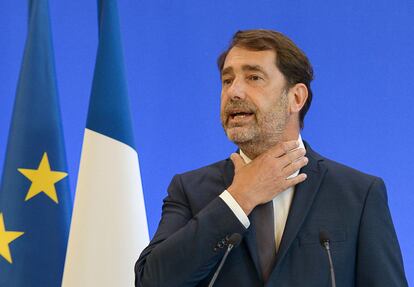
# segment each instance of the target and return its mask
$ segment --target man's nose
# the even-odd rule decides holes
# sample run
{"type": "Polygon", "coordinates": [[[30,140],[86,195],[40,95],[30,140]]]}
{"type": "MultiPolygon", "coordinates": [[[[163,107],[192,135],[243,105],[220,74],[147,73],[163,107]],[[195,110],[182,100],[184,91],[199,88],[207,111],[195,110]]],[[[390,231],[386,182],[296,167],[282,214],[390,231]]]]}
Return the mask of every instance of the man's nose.
{"type": "Polygon", "coordinates": [[[235,78],[229,87],[227,91],[229,97],[233,99],[244,99],[245,97],[245,86],[242,80],[235,78]]]}

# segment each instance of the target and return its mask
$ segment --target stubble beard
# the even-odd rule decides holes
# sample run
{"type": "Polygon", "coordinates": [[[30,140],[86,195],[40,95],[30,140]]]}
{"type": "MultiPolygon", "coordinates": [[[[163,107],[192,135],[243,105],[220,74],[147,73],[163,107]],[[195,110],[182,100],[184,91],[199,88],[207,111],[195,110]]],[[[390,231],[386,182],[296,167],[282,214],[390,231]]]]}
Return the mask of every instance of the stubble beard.
{"type": "Polygon", "coordinates": [[[260,112],[257,108],[255,108],[254,121],[246,125],[228,127],[224,121],[223,114],[222,117],[222,125],[226,134],[230,141],[234,142],[251,160],[268,150],[279,142],[283,140],[283,137],[289,117],[288,106],[288,100],[287,93],[283,92],[273,109],[270,110],[265,113],[260,112]]]}

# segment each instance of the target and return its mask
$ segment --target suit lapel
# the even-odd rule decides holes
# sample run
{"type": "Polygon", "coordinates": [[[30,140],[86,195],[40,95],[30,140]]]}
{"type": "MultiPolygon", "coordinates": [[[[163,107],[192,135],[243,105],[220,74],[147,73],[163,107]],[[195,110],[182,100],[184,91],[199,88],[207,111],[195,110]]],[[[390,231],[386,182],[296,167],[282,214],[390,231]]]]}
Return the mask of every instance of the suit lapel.
{"type": "Polygon", "coordinates": [[[326,169],[323,164],[318,163],[323,160],[319,155],[312,151],[306,143],[305,145],[309,161],[308,165],[301,169],[301,173],[307,174],[307,179],[303,182],[295,187],[295,192],[284,231],[283,235],[277,255],[275,267],[271,275],[277,273],[276,271],[280,266],[290,247],[297,235],[307,215],[311,208],[314,199],[321,183],[326,172],[326,169]]]}
{"type": "MultiPolygon", "coordinates": [[[[259,261],[256,244],[255,228],[253,224],[251,224],[244,235],[243,234],[243,239],[242,243],[246,244],[248,250],[251,258],[253,262],[257,273],[260,279],[261,278],[262,280],[262,273],[260,268],[259,261]]],[[[223,178],[225,186],[226,189],[230,186],[233,180],[234,176],[234,166],[231,160],[229,158],[226,163],[225,168],[223,172],[223,178]]]]}

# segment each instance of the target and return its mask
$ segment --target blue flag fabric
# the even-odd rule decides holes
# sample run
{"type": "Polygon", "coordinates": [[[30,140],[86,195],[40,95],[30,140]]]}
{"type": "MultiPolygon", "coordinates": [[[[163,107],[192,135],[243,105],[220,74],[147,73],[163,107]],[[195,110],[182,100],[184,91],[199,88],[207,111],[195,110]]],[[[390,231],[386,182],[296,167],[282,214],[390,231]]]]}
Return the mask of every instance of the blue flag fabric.
{"type": "Polygon", "coordinates": [[[48,0],[30,0],[28,31],[14,106],[0,191],[0,286],[40,286],[44,287],[60,286],[62,278],[70,220],[72,202],[69,186],[56,82],[48,4],[48,0]]]}
{"type": "Polygon", "coordinates": [[[120,27],[118,16],[117,2],[113,0],[98,0],[99,41],[92,90],[89,105],[88,117],[86,127],[91,130],[115,139],[128,145],[135,149],[128,94],[121,40],[120,27]]]}

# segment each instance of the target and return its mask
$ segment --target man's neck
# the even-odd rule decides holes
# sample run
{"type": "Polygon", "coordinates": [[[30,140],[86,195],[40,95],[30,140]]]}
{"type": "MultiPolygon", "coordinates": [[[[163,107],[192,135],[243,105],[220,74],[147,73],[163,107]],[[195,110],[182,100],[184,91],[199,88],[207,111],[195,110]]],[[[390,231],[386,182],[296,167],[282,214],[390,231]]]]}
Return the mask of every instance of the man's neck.
{"type": "MultiPolygon", "coordinates": [[[[261,145],[259,149],[257,146],[253,146],[246,143],[246,144],[239,145],[239,148],[241,152],[241,154],[246,163],[249,162],[279,143],[279,142],[275,142],[277,143],[265,145],[261,145]],[[245,160],[248,159],[248,161],[245,160]]],[[[299,133],[294,137],[290,137],[282,140],[280,142],[298,140],[301,147],[304,147],[301,136],[299,133]]]]}

